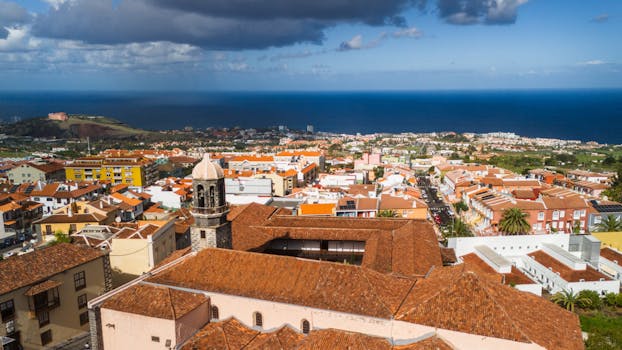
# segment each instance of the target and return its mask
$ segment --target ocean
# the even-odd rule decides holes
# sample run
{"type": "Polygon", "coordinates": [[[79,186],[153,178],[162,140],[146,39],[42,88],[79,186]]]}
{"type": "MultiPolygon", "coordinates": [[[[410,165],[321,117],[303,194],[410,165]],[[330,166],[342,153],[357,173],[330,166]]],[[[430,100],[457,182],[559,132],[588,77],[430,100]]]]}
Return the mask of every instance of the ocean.
{"type": "Polygon", "coordinates": [[[189,125],[196,128],[217,127],[229,127],[256,128],[283,125],[296,129],[305,129],[307,124],[313,125],[315,130],[347,133],[456,131],[461,132],[514,132],[522,136],[556,138],[622,144],[622,89],[614,90],[531,90],[395,92],[134,92],[0,92],[0,118],[8,121],[17,116],[22,119],[43,116],[52,111],[62,111],[72,114],[102,115],[118,119],[132,126],[153,130],[179,129],[189,125]]]}

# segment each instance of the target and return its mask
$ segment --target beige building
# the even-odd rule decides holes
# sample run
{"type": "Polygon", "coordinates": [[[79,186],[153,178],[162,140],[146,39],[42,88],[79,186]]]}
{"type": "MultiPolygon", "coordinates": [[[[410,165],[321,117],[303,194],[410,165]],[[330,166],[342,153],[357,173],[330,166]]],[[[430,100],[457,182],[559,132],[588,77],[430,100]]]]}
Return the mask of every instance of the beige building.
{"type": "Polygon", "coordinates": [[[72,236],[75,244],[83,244],[100,249],[110,250],[110,263],[115,277],[122,274],[136,276],[150,271],[176,249],[175,236],[175,219],[157,221],[153,220],[136,222],[131,224],[124,224],[118,227],[113,226],[93,225],[87,226],[72,236]]]}
{"type": "Polygon", "coordinates": [[[65,174],[64,165],[57,163],[25,163],[14,168],[8,171],[7,176],[12,184],[33,183],[39,181],[47,182],[52,181],[65,181],[65,174]]]}
{"type": "Polygon", "coordinates": [[[62,243],[50,247],[0,261],[0,337],[5,336],[13,339],[27,350],[53,347],[72,338],[88,339],[89,319],[87,309],[87,302],[111,289],[110,267],[107,252],[69,244],[62,243]]]}

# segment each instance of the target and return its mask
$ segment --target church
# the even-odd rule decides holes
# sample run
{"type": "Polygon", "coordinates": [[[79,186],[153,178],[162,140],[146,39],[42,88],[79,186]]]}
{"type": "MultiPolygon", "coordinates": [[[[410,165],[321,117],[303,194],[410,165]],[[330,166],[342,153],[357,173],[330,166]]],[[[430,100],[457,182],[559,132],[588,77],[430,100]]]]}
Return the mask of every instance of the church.
{"type": "Polygon", "coordinates": [[[471,271],[464,265],[444,266],[444,255],[428,222],[421,220],[382,218],[299,218],[286,210],[255,204],[229,209],[225,201],[222,169],[206,156],[193,170],[195,224],[192,230],[192,252],[171,258],[149,273],[90,302],[89,309],[92,322],[92,349],[356,349],[584,349],[578,317],[544,299],[502,284],[497,276],[471,271]]]}

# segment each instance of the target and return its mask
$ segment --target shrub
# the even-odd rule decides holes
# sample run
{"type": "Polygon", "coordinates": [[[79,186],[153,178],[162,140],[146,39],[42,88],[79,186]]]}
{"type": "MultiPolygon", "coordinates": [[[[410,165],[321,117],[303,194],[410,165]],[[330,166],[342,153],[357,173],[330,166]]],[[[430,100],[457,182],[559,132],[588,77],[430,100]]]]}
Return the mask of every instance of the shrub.
{"type": "Polygon", "coordinates": [[[607,293],[604,298],[604,303],[608,306],[616,306],[616,301],[618,297],[619,294],[613,293],[607,293]]]}
{"type": "Polygon", "coordinates": [[[596,309],[600,309],[602,306],[602,301],[598,292],[590,290],[584,290],[580,292],[579,293],[579,298],[583,298],[591,300],[590,301],[590,303],[586,305],[577,305],[582,308],[596,309]]]}
{"type": "Polygon", "coordinates": [[[616,306],[621,307],[622,307],[622,293],[618,293],[620,294],[617,294],[616,299],[616,306]]]}

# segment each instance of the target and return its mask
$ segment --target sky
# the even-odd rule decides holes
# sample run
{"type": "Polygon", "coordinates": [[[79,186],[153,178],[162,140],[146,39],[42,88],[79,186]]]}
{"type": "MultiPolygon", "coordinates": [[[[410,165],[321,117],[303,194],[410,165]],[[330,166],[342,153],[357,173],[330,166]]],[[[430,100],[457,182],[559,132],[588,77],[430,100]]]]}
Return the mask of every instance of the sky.
{"type": "Polygon", "coordinates": [[[597,88],[622,88],[622,0],[222,0],[0,0],[0,91],[81,90],[303,90],[427,90],[597,88]]]}

